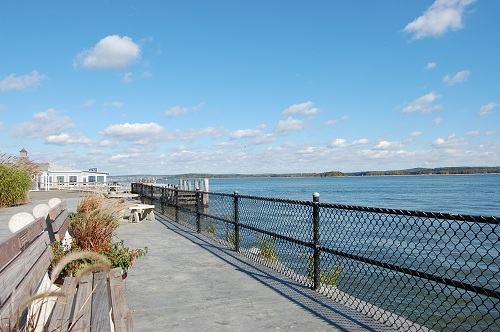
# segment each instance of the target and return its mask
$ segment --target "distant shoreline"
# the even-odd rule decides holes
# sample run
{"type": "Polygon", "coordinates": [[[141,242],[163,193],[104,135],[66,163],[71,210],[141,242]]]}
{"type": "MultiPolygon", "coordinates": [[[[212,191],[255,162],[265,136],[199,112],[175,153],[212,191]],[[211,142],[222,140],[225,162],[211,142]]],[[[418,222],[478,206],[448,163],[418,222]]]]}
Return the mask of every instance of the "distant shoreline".
{"type": "Polygon", "coordinates": [[[164,175],[118,175],[108,176],[112,179],[119,178],[183,178],[187,179],[198,178],[221,179],[244,178],[294,178],[317,177],[352,177],[375,176],[425,176],[448,175],[487,175],[500,174],[500,166],[495,167],[452,167],[430,168],[416,168],[400,170],[376,171],[348,172],[347,173],[336,171],[317,173],[284,173],[280,174],[276,173],[254,174],[221,174],[199,173],[193,173],[164,175]]]}

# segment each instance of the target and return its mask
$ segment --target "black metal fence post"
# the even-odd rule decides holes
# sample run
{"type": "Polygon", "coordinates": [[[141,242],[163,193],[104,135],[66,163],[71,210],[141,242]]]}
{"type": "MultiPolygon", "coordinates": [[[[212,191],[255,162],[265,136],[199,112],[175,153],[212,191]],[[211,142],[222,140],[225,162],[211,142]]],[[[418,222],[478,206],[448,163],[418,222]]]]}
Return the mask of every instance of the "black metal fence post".
{"type": "Polygon", "coordinates": [[[175,189],[174,191],[175,199],[174,197],[175,205],[175,222],[178,223],[179,223],[179,189],[175,189]]]}
{"type": "Polygon", "coordinates": [[[239,226],[239,212],[238,214],[239,208],[239,204],[238,193],[236,190],[234,193],[234,214],[235,242],[235,251],[238,252],[240,251],[240,245],[239,226]]]}
{"type": "Polygon", "coordinates": [[[165,214],[165,204],[166,204],[165,189],[167,188],[163,187],[161,189],[161,199],[160,197],[161,213],[164,214],[165,214]]]}
{"type": "Polygon", "coordinates": [[[313,268],[314,280],[313,289],[316,290],[320,287],[320,229],[319,225],[320,221],[319,214],[319,193],[315,192],[313,195],[313,241],[314,245],[313,262],[313,268]]]}
{"type": "Polygon", "coordinates": [[[199,188],[196,188],[196,202],[195,200],[196,206],[196,218],[197,232],[200,233],[201,233],[201,227],[200,208],[200,197],[201,197],[199,188]]]}

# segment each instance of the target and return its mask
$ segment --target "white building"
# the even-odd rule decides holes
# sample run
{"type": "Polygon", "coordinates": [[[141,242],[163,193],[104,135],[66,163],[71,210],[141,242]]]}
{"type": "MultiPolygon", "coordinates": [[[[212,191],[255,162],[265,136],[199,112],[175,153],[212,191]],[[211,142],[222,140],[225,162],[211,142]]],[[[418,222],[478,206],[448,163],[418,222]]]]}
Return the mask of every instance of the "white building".
{"type": "MultiPolygon", "coordinates": [[[[75,187],[106,186],[109,173],[99,172],[97,168],[92,168],[87,171],[83,171],[66,166],[50,163],[35,163],[38,167],[38,173],[32,175],[35,190],[45,190],[75,187]]],[[[20,158],[28,158],[27,151],[23,148],[20,152],[20,158]]]]}
{"type": "Polygon", "coordinates": [[[105,186],[107,182],[107,177],[109,173],[98,172],[97,168],[94,168],[87,171],[82,171],[66,166],[50,163],[45,163],[43,164],[39,164],[39,172],[36,181],[36,189],[40,190],[50,190],[51,188],[72,187],[78,187],[92,185],[101,185],[105,186]]]}

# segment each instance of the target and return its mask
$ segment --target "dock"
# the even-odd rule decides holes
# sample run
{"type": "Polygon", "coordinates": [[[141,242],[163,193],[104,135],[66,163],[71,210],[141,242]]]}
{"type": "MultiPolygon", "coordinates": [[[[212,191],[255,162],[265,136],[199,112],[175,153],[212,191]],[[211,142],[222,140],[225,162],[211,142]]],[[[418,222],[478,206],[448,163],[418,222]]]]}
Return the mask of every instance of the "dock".
{"type": "MultiPolygon", "coordinates": [[[[134,262],[128,273],[126,281],[127,295],[136,331],[343,331],[394,331],[354,310],[335,302],[313,291],[210,240],[156,213],[156,222],[146,221],[138,223],[122,222],[116,233],[117,237],[125,240],[125,244],[132,248],[148,246],[150,253],[134,262]]],[[[81,194],[77,192],[70,193],[55,192],[45,192],[41,198],[33,193],[29,204],[12,208],[0,209],[0,241],[10,234],[4,234],[9,229],[5,226],[12,214],[21,209],[28,211],[35,205],[48,199],[46,195],[51,193],[68,203],[68,208],[76,207],[81,194]]]]}

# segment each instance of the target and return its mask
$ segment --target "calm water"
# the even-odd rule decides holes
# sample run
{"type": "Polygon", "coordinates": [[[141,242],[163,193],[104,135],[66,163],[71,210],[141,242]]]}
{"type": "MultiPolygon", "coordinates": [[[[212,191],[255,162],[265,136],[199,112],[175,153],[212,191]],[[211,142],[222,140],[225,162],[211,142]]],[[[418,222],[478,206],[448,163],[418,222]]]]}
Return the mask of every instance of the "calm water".
{"type": "Polygon", "coordinates": [[[385,176],[351,177],[305,178],[247,178],[225,179],[210,179],[210,192],[231,193],[237,190],[240,195],[244,195],[291,199],[298,200],[312,200],[313,192],[320,192],[320,202],[350,205],[434,212],[440,212],[490,216],[500,216],[500,174],[486,175],[458,175],[436,176],[385,176]]]}

